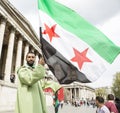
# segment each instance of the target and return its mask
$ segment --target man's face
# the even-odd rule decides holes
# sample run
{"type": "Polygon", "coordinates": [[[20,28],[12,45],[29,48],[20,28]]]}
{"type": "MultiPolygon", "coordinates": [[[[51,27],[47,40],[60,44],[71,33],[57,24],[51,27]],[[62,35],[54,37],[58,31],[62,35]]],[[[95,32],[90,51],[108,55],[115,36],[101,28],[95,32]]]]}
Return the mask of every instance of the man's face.
{"type": "Polygon", "coordinates": [[[34,66],[33,65],[35,61],[35,55],[32,53],[28,53],[26,57],[27,64],[30,66],[34,66]]]}

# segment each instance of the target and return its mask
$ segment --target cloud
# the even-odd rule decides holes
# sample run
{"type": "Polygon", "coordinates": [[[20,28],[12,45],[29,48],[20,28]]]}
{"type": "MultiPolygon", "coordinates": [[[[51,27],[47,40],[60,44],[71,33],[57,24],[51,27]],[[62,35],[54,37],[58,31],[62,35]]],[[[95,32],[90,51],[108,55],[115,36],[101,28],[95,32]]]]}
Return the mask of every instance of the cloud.
{"type": "MultiPolygon", "coordinates": [[[[61,2],[71,8],[76,10],[80,15],[86,19],[86,20],[95,25],[101,24],[110,19],[111,18],[112,18],[118,13],[120,13],[120,0],[73,0],[75,1],[71,0],[55,0],[57,1],[61,3],[61,2]]],[[[37,25],[39,20],[38,18],[38,11],[37,0],[17,0],[17,3],[16,0],[9,0],[24,16],[28,19],[35,29],[40,26],[38,25],[37,25]],[[37,24],[35,24],[36,21],[37,24]],[[35,19],[38,19],[38,20],[37,20],[35,19]]]]}
{"type": "Polygon", "coordinates": [[[38,11],[37,0],[16,0],[18,1],[14,0],[9,0],[11,4],[12,3],[15,7],[15,8],[19,10],[22,14],[27,15],[25,14],[32,13],[30,14],[35,13],[36,13],[37,9],[38,11]]]}
{"type": "Polygon", "coordinates": [[[117,45],[119,46],[120,44],[120,31],[119,33],[120,25],[120,20],[119,22],[120,18],[120,13],[116,15],[108,20],[101,24],[97,25],[97,29],[98,28],[107,36],[117,45]]]}
{"type": "MultiPolygon", "coordinates": [[[[120,12],[120,0],[73,0],[75,1],[71,0],[55,0],[57,1],[61,3],[61,2],[70,7],[71,8],[75,9],[81,16],[85,18],[89,21],[95,25],[96,24],[101,23],[106,20],[112,17],[118,13],[120,12]]],[[[38,8],[37,4],[37,0],[17,0],[17,3],[16,0],[9,0],[19,11],[25,15],[29,13],[30,14],[34,13],[36,14],[38,9],[37,6],[38,8]]]]}
{"type": "Polygon", "coordinates": [[[90,22],[94,24],[94,25],[100,23],[101,23],[106,20],[112,17],[119,12],[120,12],[120,0],[73,0],[75,1],[71,0],[55,0],[61,3],[63,3],[69,7],[76,10],[79,14],[90,22]]]}
{"type": "Polygon", "coordinates": [[[16,9],[25,17],[27,18],[27,19],[30,23],[35,31],[38,35],[39,37],[39,15],[38,11],[37,0],[17,0],[17,3],[16,0],[9,0],[11,4],[13,4],[16,9]]]}

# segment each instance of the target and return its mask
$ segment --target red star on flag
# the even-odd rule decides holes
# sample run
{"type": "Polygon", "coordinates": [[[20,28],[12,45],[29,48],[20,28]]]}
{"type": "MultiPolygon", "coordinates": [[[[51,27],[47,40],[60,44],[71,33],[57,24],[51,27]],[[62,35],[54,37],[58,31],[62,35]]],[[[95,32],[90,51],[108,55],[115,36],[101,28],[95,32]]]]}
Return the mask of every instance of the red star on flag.
{"type": "Polygon", "coordinates": [[[71,61],[76,62],[77,62],[80,70],[81,70],[82,67],[84,62],[93,62],[91,60],[86,57],[86,56],[88,49],[89,48],[86,49],[82,52],[80,52],[74,48],[73,48],[75,55],[71,60],[71,61]]]}
{"type": "Polygon", "coordinates": [[[55,33],[56,24],[51,27],[51,28],[45,24],[43,25],[45,25],[45,29],[43,33],[44,34],[48,34],[48,35],[51,43],[53,36],[55,38],[59,38],[60,36],[59,35],[55,33]]]}

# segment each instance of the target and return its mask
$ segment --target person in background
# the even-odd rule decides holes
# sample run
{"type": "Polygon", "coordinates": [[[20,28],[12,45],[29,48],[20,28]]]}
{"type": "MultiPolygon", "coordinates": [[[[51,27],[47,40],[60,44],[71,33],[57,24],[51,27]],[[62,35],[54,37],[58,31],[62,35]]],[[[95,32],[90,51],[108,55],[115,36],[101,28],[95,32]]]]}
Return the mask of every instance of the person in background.
{"type": "Polygon", "coordinates": [[[63,108],[64,101],[63,100],[60,102],[61,108],[63,108]]]}
{"type": "Polygon", "coordinates": [[[56,93],[59,91],[55,91],[57,92],[55,93],[53,99],[54,99],[54,103],[55,113],[58,113],[58,108],[59,110],[60,103],[58,99],[58,93],[56,93]]]}
{"type": "Polygon", "coordinates": [[[117,108],[118,112],[119,113],[120,113],[120,98],[116,97],[115,100],[115,104],[117,108]]]}
{"type": "Polygon", "coordinates": [[[97,96],[96,98],[96,102],[97,108],[96,113],[110,113],[109,109],[104,105],[104,98],[100,96],[97,96]]]}
{"type": "Polygon", "coordinates": [[[118,111],[115,104],[114,99],[114,95],[112,94],[108,94],[107,99],[108,100],[105,104],[110,111],[112,113],[118,113],[118,111]]]}
{"type": "Polygon", "coordinates": [[[13,72],[10,76],[10,80],[12,84],[13,83],[15,82],[15,74],[13,72]]]}
{"type": "Polygon", "coordinates": [[[42,88],[45,89],[49,88],[52,89],[53,93],[53,103],[55,111],[55,113],[58,113],[59,108],[60,104],[59,97],[58,99],[58,94],[62,87],[59,83],[52,80],[51,77],[47,76],[45,77],[45,81],[40,81],[44,83],[41,84],[43,84],[42,88]]]}

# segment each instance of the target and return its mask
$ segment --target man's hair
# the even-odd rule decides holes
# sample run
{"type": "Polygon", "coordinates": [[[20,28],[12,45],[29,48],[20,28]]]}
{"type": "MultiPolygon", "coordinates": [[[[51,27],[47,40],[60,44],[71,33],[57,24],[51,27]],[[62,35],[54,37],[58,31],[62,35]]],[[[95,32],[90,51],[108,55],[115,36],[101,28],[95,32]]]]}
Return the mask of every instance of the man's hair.
{"type": "Polygon", "coordinates": [[[97,96],[96,99],[98,102],[102,104],[103,102],[104,104],[104,98],[100,96],[97,96]]]}
{"type": "Polygon", "coordinates": [[[31,51],[29,51],[26,55],[26,59],[28,55],[29,54],[34,54],[35,56],[35,53],[31,51]]]}
{"type": "MultiPolygon", "coordinates": [[[[29,51],[26,55],[26,59],[28,55],[28,54],[32,54],[36,55],[35,52],[31,51],[29,51]]],[[[39,57],[39,59],[43,57],[40,53],[38,57],[39,57]]]]}
{"type": "Polygon", "coordinates": [[[108,94],[107,99],[110,100],[114,100],[114,95],[112,94],[108,94]]]}

